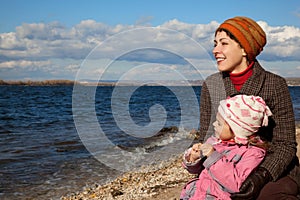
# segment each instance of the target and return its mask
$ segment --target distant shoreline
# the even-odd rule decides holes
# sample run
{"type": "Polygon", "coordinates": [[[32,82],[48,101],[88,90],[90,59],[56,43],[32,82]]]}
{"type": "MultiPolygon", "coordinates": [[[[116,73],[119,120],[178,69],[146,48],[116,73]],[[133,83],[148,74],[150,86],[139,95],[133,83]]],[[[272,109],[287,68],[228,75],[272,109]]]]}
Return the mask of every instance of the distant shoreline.
{"type": "Polygon", "coordinates": [[[8,81],[0,80],[0,86],[7,86],[11,85],[22,86],[60,86],[67,85],[71,86],[75,84],[76,83],[75,81],[67,80],[52,80],[34,81],[29,80],[27,81],[8,81]]]}
{"type": "MultiPolygon", "coordinates": [[[[18,80],[14,81],[10,80],[4,81],[6,80],[0,80],[0,86],[7,86],[11,85],[22,86],[72,86],[75,84],[86,86],[142,86],[140,85],[147,86],[202,86],[203,80],[187,80],[183,81],[169,80],[163,80],[143,81],[129,81],[131,80],[118,82],[119,81],[83,81],[61,80],[52,80],[32,81],[33,80],[24,81],[18,80]]],[[[300,78],[285,78],[287,82],[288,86],[300,86],[300,78]]]]}

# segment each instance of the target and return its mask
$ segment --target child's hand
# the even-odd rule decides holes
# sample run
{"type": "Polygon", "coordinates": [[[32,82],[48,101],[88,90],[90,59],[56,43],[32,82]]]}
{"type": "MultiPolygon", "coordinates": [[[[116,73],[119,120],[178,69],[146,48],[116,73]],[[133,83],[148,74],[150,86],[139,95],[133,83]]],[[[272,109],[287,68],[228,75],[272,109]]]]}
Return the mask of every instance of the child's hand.
{"type": "Polygon", "coordinates": [[[200,150],[200,146],[203,144],[200,143],[196,143],[198,144],[194,144],[192,147],[189,158],[189,162],[194,162],[198,159],[200,158],[200,152],[201,154],[200,150]]]}
{"type": "Polygon", "coordinates": [[[212,145],[210,144],[204,143],[206,144],[202,144],[200,147],[200,151],[201,150],[203,155],[209,157],[214,151],[214,149],[212,145]]]}

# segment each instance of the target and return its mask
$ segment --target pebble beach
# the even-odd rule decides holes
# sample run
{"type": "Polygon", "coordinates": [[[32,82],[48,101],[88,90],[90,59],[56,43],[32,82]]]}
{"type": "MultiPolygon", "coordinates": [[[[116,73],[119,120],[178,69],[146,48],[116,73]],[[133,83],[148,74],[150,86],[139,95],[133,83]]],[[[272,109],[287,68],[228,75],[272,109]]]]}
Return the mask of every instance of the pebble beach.
{"type": "MultiPolygon", "coordinates": [[[[160,163],[155,166],[145,166],[133,172],[128,172],[108,183],[104,185],[98,185],[86,186],[83,190],[72,193],[62,197],[61,200],[92,200],[90,199],[99,200],[133,200],[131,199],[140,200],[157,200],[161,199],[178,200],[182,188],[186,182],[195,176],[190,174],[181,167],[182,155],[178,155],[177,157],[172,158],[168,161],[160,163]]],[[[300,123],[296,127],[296,134],[298,145],[297,157],[300,157],[300,123]]]]}

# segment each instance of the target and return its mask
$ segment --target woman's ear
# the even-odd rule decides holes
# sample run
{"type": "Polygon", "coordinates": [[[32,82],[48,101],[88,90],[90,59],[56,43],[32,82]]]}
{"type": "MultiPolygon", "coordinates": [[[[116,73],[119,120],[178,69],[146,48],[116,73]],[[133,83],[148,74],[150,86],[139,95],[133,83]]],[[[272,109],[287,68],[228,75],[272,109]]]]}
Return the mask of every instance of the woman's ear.
{"type": "Polygon", "coordinates": [[[241,49],[242,51],[242,55],[246,57],[247,55],[247,54],[243,48],[241,49]]]}

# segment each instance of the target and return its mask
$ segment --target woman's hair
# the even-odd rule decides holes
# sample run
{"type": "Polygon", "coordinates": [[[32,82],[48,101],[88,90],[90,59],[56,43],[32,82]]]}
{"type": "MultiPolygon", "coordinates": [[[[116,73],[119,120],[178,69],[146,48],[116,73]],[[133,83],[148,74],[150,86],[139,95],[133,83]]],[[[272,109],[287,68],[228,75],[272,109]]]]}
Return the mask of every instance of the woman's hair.
{"type": "Polygon", "coordinates": [[[255,134],[253,135],[248,137],[248,140],[249,144],[250,144],[257,147],[267,150],[269,149],[269,143],[266,141],[261,139],[261,137],[255,134]]]}
{"type": "Polygon", "coordinates": [[[233,40],[236,41],[243,49],[243,47],[236,37],[230,32],[227,30],[223,28],[218,28],[215,33],[215,37],[217,33],[217,32],[221,32],[224,31],[228,36],[229,37],[233,40]]]}

